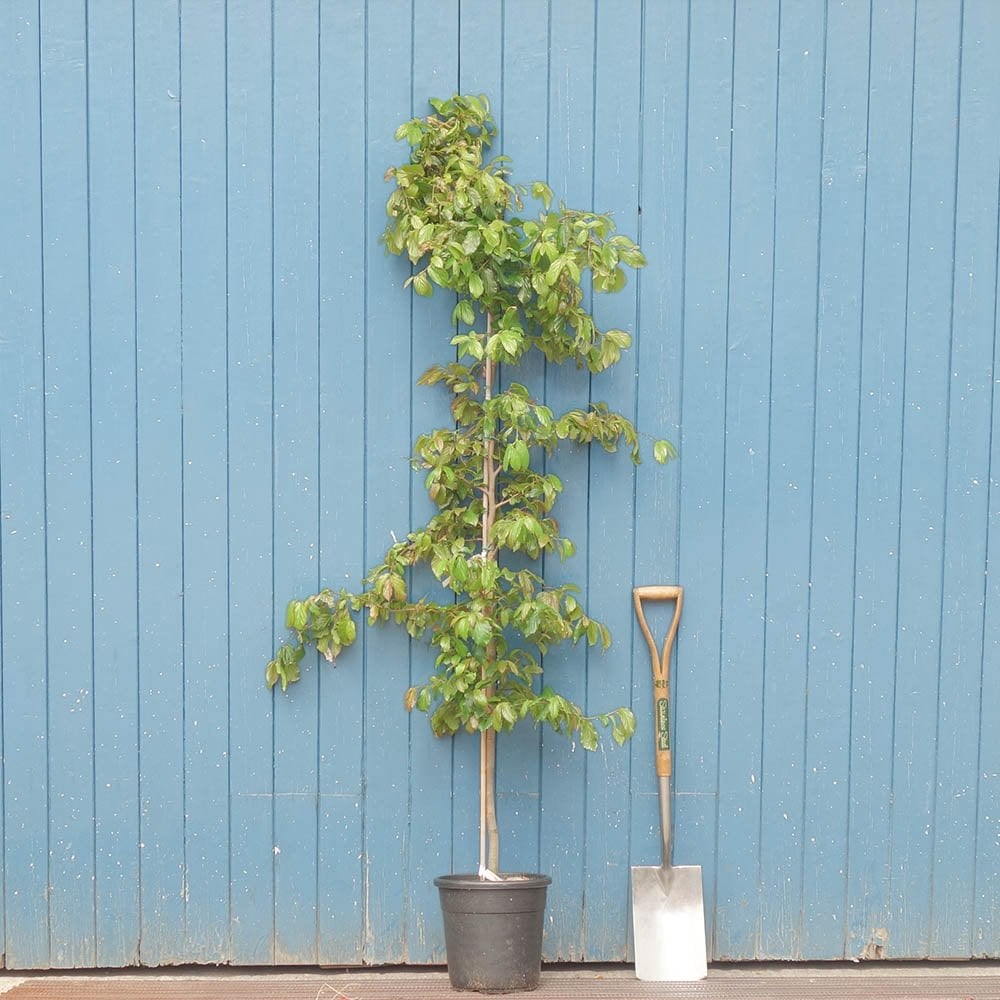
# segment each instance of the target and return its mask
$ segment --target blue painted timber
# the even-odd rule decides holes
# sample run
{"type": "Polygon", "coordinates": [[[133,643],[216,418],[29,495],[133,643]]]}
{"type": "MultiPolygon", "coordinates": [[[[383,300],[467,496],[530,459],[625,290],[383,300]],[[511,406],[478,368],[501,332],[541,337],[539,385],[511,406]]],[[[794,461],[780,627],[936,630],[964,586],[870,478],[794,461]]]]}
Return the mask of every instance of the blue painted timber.
{"type": "Polygon", "coordinates": [[[617,371],[592,378],[535,362],[519,375],[553,408],[603,399],[681,448],[674,467],[567,449],[549,463],[567,484],[558,515],[578,554],[546,570],[574,582],[616,638],[610,651],[552,650],[548,677],[594,711],[629,702],[640,720],[633,746],[591,753],[530,726],[502,739],[498,782],[504,868],[552,874],[544,953],[549,960],[624,961],[630,957],[630,866],[659,858],[648,657],[631,615],[633,584],[682,583],[687,595],[674,666],[676,861],[703,865],[710,952],[715,959],[1000,958],[1000,593],[990,561],[1000,545],[1000,352],[997,335],[1000,180],[1000,10],[993,0],[511,0],[485,5],[448,0],[13,0],[0,6],[0,930],[6,968],[442,962],[444,954],[433,876],[478,862],[477,740],[434,740],[423,718],[405,716],[401,692],[432,669],[432,655],[392,631],[366,633],[333,671],[310,657],[302,683],[285,697],[265,689],[262,668],[283,632],[286,599],[324,584],[348,585],[432,508],[407,460],[414,435],[450,420],[446,397],[413,384],[452,336],[448,298],[410,301],[406,264],[382,251],[386,168],[406,155],[394,127],[455,90],[489,94],[518,182],[545,179],[571,205],[612,211],[621,231],[638,236],[650,263],[618,296],[592,298],[598,322],[631,330],[634,345],[617,371]]]}

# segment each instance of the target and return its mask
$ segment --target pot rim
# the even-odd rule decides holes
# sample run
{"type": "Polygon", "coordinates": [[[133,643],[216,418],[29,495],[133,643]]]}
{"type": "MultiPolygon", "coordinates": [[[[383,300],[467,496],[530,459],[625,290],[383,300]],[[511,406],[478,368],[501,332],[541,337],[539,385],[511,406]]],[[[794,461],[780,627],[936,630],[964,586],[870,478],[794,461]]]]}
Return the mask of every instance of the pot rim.
{"type": "Polygon", "coordinates": [[[552,884],[552,878],[545,874],[512,872],[501,874],[498,881],[483,880],[477,873],[457,873],[436,877],[433,884],[439,888],[481,891],[508,891],[521,888],[536,889],[552,884]]]}

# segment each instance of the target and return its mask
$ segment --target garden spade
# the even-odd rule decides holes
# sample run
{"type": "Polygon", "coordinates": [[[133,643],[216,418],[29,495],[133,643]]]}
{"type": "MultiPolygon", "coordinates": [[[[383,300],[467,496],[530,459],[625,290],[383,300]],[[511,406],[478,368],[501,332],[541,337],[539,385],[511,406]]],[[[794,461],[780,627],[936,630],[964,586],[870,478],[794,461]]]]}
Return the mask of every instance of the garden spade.
{"type": "Polygon", "coordinates": [[[701,866],[672,866],[672,828],[670,794],[671,756],[669,729],[669,665],[672,646],[677,632],[682,608],[683,590],[680,586],[647,586],[633,588],[633,600],[637,618],[650,650],[653,676],[655,756],[658,783],[662,854],[661,866],[632,866],[633,921],[636,976],[642,981],[687,982],[707,978],[707,966],[701,866]],[[657,648],[643,611],[642,601],[675,601],[674,614],[661,652],[657,648]]]}

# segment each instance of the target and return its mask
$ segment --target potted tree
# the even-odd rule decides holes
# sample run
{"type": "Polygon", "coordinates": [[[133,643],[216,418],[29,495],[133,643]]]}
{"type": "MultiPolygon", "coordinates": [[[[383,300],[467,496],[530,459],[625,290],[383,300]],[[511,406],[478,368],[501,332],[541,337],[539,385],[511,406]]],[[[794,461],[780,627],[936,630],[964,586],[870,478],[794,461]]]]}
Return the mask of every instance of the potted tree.
{"type": "MultiPolygon", "coordinates": [[[[639,437],[631,421],[600,403],[556,415],[512,376],[527,353],[539,350],[547,360],[597,374],[615,364],[631,339],[622,329],[599,330],[584,301],[585,281],[597,292],[618,291],[626,282],[624,267],[641,268],[645,260],[633,240],[617,234],[609,216],[552,206],[552,191],[540,182],[529,190],[542,209],[531,217],[520,216],[527,190],[511,184],[506,158],[483,158],[497,131],[485,97],[459,96],[429,102],[435,113],[406,122],[396,133],[412,147],[408,162],[386,173],[394,182],[383,239],[388,252],[407,255],[414,269],[405,284],[423,297],[436,287],[455,294],[450,358],[424,372],[418,384],[442,386],[450,395],[454,426],[432,430],[415,441],[413,465],[426,471],[426,487],[438,510],[427,523],[393,544],[355,592],[328,590],[288,603],[287,623],[295,638],[278,649],[265,674],[269,685],[294,683],[307,645],[332,662],[356,637],[355,613],[362,612],[370,624],[396,623],[437,650],[436,668],[425,684],[405,691],[405,707],[427,712],[434,734],[479,733],[481,753],[479,867],[477,873],[437,878],[444,914],[449,974],[454,987],[492,991],[533,988],[538,985],[546,875],[501,874],[495,792],[496,739],[524,719],[543,723],[595,750],[602,724],[620,745],[632,735],[636,721],[626,706],[592,717],[541,681],[543,654],[555,644],[567,641],[609,646],[608,629],[586,613],[572,585],[550,586],[541,575],[538,561],[543,554],[569,558],[574,550],[551,513],[564,484],[544,469],[544,458],[564,442],[615,450],[622,443],[639,462],[639,437]],[[410,595],[410,570],[428,565],[441,588],[432,596],[410,595]],[[499,366],[504,366],[506,387],[499,386],[499,366]]],[[[656,441],[653,455],[662,463],[674,454],[668,442],[656,441]]]]}

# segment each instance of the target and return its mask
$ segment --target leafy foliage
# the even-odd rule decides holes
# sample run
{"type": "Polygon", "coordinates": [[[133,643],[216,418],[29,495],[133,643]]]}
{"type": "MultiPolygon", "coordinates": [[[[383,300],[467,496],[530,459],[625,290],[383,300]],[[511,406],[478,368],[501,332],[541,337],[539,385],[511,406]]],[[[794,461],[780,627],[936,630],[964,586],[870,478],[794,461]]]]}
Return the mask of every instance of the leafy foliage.
{"type": "MultiPolygon", "coordinates": [[[[396,185],[387,202],[389,221],[382,240],[390,253],[407,256],[414,268],[405,284],[424,297],[438,288],[456,294],[454,360],[431,367],[418,382],[448,391],[455,425],[426,433],[415,441],[413,462],[438,510],[428,523],[394,544],[356,592],[327,590],[288,604],[287,623],[296,640],[280,647],[267,669],[267,683],[284,687],[298,679],[305,646],[312,643],[331,663],[356,638],[355,613],[362,613],[371,624],[393,622],[437,650],[436,669],[426,683],[405,692],[405,707],[429,712],[433,732],[506,731],[525,718],[544,723],[594,749],[603,724],[619,744],[633,735],[635,718],[625,706],[593,717],[539,681],[546,650],[565,641],[606,648],[612,639],[606,627],[586,613],[572,585],[550,586],[534,569],[509,566],[504,554],[570,557],[574,550],[552,513],[564,484],[544,468],[544,459],[565,442],[614,450],[624,444],[634,462],[640,462],[640,438],[631,421],[600,403],[556,415],[516,381],[497,391],[498,365],[514,368],[530,351],[539,350],[548,361],[598,373],[616,364],[631,341],[625,330],[600,330],[585,305],[585,288],[612,293],[626,285],[626,268],[642,268],[646,260],[633,240],[617,233],[610,216],[552,206],[553,194],[543,182],[526,189],[512,185],[506,158],[484,159],[496,131],[486,97],[460,96],[430,102],[435,114],[403,123],[396,135],[411,145],[410,161],[386,172],[396,185]],[[436,600],[409,593],[410,570],[427,565],[443,589],[436,600]],[[541,207],[532,215],[521,217],[528,197],[541,207]]],[[[675,455],[668,441],[654,443],[654,457],[662,463],[675,455]]]]}

